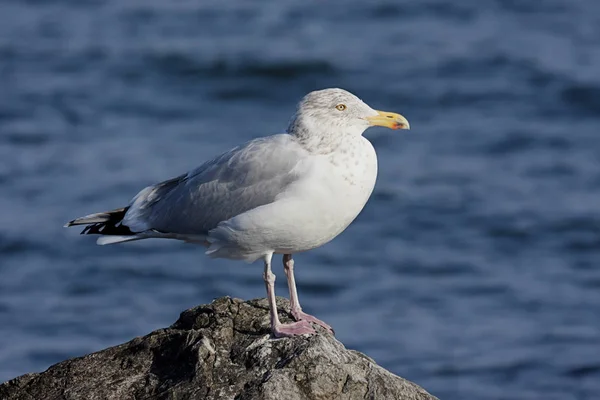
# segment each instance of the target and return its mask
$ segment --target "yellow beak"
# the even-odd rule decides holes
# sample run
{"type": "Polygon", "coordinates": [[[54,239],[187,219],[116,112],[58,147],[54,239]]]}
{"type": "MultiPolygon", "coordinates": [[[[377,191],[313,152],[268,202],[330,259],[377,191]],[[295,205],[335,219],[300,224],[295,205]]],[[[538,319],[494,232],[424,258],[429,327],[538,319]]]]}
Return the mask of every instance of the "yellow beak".
{"type": "Polygon", "coordinates": [[[410,125],[408,121],[405,117],[401,115],[396,113],[380,111],[376,110],[378,114],[374,116],[370,117],[365,117],[371,126],[379,126],[386,127],[392,129],[410,129],[410,125]]]}

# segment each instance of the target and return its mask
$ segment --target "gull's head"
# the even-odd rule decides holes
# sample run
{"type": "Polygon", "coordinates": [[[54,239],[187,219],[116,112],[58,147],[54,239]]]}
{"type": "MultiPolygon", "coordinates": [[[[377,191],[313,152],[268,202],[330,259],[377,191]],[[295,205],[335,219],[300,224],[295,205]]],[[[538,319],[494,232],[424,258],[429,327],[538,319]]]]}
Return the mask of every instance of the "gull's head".
{"type": "Polygon", "coordinates": [[[392,129],[409,129],[410,126],[406,118],[399,114],[375,110],[351,93],[342,89],[335,88],[310,92],[301,100],[288,128],[288,133],[302,135],[308,132],[319,132],[323,134],[332,134],[336,132],[361,135],[367,128],[374,126],[380,126],[392,129]]]}

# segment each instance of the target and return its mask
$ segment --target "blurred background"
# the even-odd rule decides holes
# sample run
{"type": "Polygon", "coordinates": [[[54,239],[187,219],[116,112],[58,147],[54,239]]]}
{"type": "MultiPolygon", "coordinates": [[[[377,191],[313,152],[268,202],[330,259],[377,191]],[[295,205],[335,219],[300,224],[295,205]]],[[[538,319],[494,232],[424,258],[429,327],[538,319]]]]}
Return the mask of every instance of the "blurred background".
{"type": "MultiPolygon", "coordinates": [[[[151,241],[106,247],[61,226],[73,217],[123,206],[144,186],[173,177],[246,140],[284,131],[297,101],[308,91],[336,86],[352,91],[375,108],[400,112],[409,118],[412,128],[407,134],[372,128],[366,134],[379,153],[380,171],[374,195],[354,224],[330,244],[295,258],[300,297],[305,310],[329,322],[345,346],[367,353],[385,368],[419,384],[442,399],[593,399],[600,393],[600,131],[600,2],[593,0],[478,0],[260,1],[74,0],[52,1],[0,0],[0,382],[27,372],[42,371],[55,362],[118,344],[174,322],[182,310],[225,295],[248,299],[265,296],[261,265],[205,258],[202,248],[171,241],[151,241]]],[[[283,272],[278,261],[278,295],[288,296],[283,272]]]]}

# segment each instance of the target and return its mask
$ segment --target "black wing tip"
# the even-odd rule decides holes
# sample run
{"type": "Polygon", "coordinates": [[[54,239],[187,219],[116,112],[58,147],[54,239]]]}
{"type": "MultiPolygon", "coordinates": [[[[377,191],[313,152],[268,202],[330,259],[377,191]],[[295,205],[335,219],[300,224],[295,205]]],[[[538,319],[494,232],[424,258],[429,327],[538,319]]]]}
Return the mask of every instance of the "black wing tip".
{"type": "Polygon", "coordinates": [[[89,224],[81,231],[80,235],[88,235],[92,234],[107,235],[132,236],[136,234],[130,230],[128,226],[122,225],[119,220],[117,223],[103,222],[89,224]]]}
{"type": "Polygon", "coordinates": [[[106,212],[102,212],[88,215],[72,220],[62,226],[66,228],[79,225],[96,225],[100,224],[111,225],[115,225],[119,223],[124,217],[129,207],[121,208],[106,212]]]}

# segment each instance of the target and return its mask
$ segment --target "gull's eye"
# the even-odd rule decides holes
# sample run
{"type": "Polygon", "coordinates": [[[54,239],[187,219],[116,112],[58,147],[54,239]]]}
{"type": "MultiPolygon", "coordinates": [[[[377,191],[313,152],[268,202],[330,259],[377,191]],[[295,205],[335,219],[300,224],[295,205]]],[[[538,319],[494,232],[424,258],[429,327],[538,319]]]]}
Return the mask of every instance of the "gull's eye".
{"type": "Polygon", "coordinates": [[[346,110],[347,106],[344,104],[338,104],[337,106],[336,104],[336,109],[340,111],[342,111],[346,110]]]}

